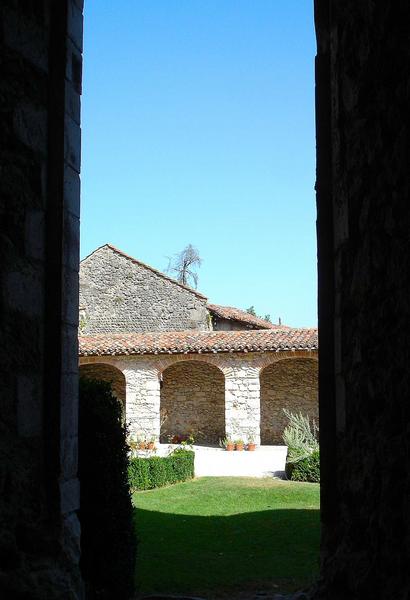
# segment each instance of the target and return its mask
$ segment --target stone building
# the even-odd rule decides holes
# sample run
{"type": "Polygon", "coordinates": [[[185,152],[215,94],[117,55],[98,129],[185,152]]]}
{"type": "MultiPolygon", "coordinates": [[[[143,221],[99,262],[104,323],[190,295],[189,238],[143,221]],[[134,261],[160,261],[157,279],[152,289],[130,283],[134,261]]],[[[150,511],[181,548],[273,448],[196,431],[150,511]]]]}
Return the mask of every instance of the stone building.
{"type": "MultiPolygon", "coordinates": [[[[371,2],[315,0],[315,19],[318,45],[316,63],[316,108],[319,310],[319,396],[321,431],[321,516],[322,528],[320,577],[310,596],[316,600],[408,599],[410,591],[408,552],[410,542],[409,479],[410,377],[408,351],[410,335],[409,156],[410,135],[409,104],[410,62],[407,24],[410,18],[409,2],[371,2]]],[[[0,266],[1,410],[0,437],[0,598],[78,600],[83,597],[79,565],[80,535],[76,511],[79,507],[77,472],[77,378],[79,179],[80,138],[79,95],[81,90],[82,0],[41,1],[3,0],[0,5],[1,50],[0,105],[1,143],[0,266]]]]}
{"type": "Polygon", "coordinates": [[[139,261],[110,245],[106,244],[95,251],[81,262],[80,275],[80,332],[85,335],[99,333],[136,331],[134,332],[180,330],[188,329],[205,330],[209,329],[209,313],[206,306],[208,300],[202,294],[177,282],[166,275],[139,261]]]}
{"type": "Polygon", "coordinates": [[[107,244],[94,251],[80,263],[80,372],[83,376],[111,381],[116,395],[122,402],[131,437],[167,442],[169,437],[192,433],[199,443],[215,445],[226,436],[254,441],[268,445],[281,444],[283,430],[286,424],[283,408],[305,413],[318,422],[317,381],[317,331],[275,325],[235,308],[208,304],[205,296],[107,244]],[[162,415],[168,416],[161,428],[162,415]]]}
{"type": "Polygon", "coordinates": [[[81,335],[112,332],[176,331],[192,329],[203,330],[227,330],[272,329],[278,326],[237,308],[208,304],[205,296],[197,291],[180,283],[174,279],[152,267],[128,255],[110,244],[105,244],[81,261],[80,276],[80,331],[81,335]]]}
{"type": "Polygon", "coordinates": [[[234,330],[265,329],[284,328],[284,326],[271,323],[263,319],[237,308],[217,305],[213,304],[208,304],[207,307],[212,318],[212,329],[225,331],[234,330]]]}

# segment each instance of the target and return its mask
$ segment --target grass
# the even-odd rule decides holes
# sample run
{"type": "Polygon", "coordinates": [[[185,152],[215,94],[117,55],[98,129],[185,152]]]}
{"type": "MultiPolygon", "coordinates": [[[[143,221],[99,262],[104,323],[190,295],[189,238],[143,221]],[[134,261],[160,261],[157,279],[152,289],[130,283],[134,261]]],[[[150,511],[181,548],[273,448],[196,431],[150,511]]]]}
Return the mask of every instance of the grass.
{"type": "Polygon", "coordinates": [[[207,598],[221,597],[230,590],[251,589],[274,589],[278,591],[290,591],[310,584],[318,572],[319,538],[319,485],[267,479],[206,477],[160,489],[134,493],[133,499],[138,536],[137,584],[140,591],[146,593],[167,593],[207,594],[207,598]]]}

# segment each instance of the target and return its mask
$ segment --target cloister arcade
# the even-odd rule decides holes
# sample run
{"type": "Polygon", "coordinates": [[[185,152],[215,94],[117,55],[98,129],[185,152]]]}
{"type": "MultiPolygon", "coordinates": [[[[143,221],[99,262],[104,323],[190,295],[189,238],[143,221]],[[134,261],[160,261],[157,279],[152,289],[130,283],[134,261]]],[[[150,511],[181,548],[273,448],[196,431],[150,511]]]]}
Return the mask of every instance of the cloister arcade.
{"type": "Polygon", "coordinates": [[[222,437],[240,438],[246,441],[253,438],[257,444],[274,445],[282,443],[282,433],[287,421],[282,408],[309,415],[312,419],[318,420],[317,386],[318,364],[316,351],[271,352],[143,355],[123,356],[84,356],[80,358],[80,374],[85,377],[112,381],[114,393],[120,401],[125,402],[125,417],[129,427],[130,436],[136,438],[153,438],[162,443],[166,443],[175,435],[193,434],[197,444],[216,445],[222,437]]]}

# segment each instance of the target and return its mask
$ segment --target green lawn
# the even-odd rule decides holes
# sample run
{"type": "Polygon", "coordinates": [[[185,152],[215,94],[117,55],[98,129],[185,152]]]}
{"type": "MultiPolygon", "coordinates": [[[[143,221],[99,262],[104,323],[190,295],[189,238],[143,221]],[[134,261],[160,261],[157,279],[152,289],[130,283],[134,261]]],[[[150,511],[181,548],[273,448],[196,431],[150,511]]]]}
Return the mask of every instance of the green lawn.
{"type": "Polygon", "coordinates": [[[207,598],[219,597],[235,589],[274,589],[286,592],[311,583],[318,570],[319,536],[319,485],[290,482],[268,479],[207,477],[165,488],[135,493],[133,497],[138,538],[137,583],[140,592],[207,593],[207,598]]]}

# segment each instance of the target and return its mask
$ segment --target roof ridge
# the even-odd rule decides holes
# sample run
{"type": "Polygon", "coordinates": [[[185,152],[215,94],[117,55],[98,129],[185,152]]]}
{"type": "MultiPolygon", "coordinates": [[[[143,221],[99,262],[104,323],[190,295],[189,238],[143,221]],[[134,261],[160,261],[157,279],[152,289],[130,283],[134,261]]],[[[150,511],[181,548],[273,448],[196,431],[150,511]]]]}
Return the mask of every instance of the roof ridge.
{"type": "Polygon", "coordinates": [[[208,303],[208,308],[218,314],[219,313],[220,318],[236,320],[255,325],[259,325],[265,329],[271,329],[277,327],[281,327],[285,328],[289,326],[284,325],[282,326],[278,324],[270,322],[265,319],[261,317],[247,312],[246,310],[232,306],[213,304],[208,303]],[[223,314],[227,312],[232,312],[237,314],[223,314]]]}
{"type": "Polygon", "coordinates": [[[165,279],[194,294],[198,297],[207,300],[209,299],[206,296],[192,288],[181,283],[169,276],[155,268],[139,260],[119,249],[113,245],[109,243],[105,243],[97,248],[79,262],[81,263],[85,261],[89,258],[95,253],[103,248],[108,247],[114,252],[140,266],[149,270],[155,274],[160,276],[165,279]]]}
{"type": "Polygon", "coordinates": [[[123,336],[154,335],[158,336],[163,335],[184,335],[188,334],[196,336],[207,336],[211,335],[220,336],[263,335],[267,335],[272,334],[278,331],[283,334],[287,334],[308,331],[315,332],[319,331],[317,327],[293,327],[287,326],[286,329],[282,329],[282,325],[278,327],[272,330],[226,330],[199,330],[195,329],[173,330],[166,330],[162,331],[158,330],[144,331],[133,331],[98,333],[92,333],[84,335],[80,335],[80,337],[96,337],[100,336],[104,337],[109,336],[123,336]]]}
{"type": "Polygon", "coordinates": [[[92,337],[100,335],[168,335],[181,334],[202,335],[255,335],[269,334],[278,331],[289,334],[290,333],[300,331],[318,331],[318,327],[294,327],[286,326],[286,329],[282,329],[282,325],[278,325],[274,330],[268,329],[235,329],[226,331],[211,329],[168,329],[163,331],[159,330],[143,331],[112,331],[105,333],[90,333],[83,337],[91,336],[92,337]]]}

